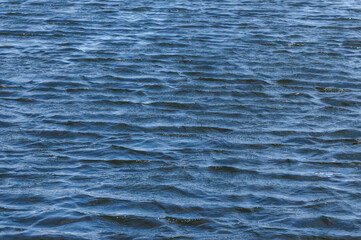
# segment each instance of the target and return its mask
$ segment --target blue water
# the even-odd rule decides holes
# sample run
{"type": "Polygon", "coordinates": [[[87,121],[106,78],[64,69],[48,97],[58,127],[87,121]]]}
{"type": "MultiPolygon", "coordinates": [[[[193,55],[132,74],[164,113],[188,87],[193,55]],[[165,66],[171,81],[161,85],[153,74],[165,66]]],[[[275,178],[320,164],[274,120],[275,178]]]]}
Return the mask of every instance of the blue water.
{"type": "Polygon", "coordinates": [[[200,0],[109,1],[91,0],[73,1],[14,0],[0,2],[0,239],[256,239],[361,239],[361,1],[357,0],[290,0],[286,1],[200,0]]]}

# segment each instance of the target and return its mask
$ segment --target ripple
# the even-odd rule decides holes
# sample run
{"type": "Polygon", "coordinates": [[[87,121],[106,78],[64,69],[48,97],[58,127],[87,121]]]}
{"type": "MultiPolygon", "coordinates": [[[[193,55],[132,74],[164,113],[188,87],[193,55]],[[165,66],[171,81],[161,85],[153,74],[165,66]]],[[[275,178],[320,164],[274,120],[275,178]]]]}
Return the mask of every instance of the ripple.
{"type": "Polygon", "coordinates": [[[360,145],[361,141],[360,120],[360,3],[356,1],[224,1],[93,1],[0,1],[0,54],[2,61],[0,68],[0,239],[225,239],[229,238],[260,239],[360,239],[360,145]]]}

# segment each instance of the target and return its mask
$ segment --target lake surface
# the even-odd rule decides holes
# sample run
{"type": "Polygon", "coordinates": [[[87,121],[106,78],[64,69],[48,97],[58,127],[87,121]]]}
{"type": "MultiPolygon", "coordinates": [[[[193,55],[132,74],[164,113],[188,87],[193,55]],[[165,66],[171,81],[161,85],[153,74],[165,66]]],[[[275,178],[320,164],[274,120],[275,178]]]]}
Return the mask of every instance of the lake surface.
{"type": "Polygon", "coordinates": [[[119,1],[81,0],[75,1],[13,0],[0,3],[0,239],[278,239],[361,239],[361,1],[356,0],[220,1],[161,0],[119,1]]]}

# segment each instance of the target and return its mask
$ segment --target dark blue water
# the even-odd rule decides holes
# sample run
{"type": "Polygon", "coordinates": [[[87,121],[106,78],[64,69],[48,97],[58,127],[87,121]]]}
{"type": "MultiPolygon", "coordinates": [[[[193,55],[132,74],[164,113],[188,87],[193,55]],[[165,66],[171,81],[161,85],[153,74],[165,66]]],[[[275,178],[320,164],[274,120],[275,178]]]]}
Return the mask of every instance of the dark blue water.
{"type": "Polygon", "coordinates": [[[361,0],[218,1],[191,0],[117,1],[84,0],[78,1],[11,0],[0,3],[0,239],[361,239],[361,0]]]}

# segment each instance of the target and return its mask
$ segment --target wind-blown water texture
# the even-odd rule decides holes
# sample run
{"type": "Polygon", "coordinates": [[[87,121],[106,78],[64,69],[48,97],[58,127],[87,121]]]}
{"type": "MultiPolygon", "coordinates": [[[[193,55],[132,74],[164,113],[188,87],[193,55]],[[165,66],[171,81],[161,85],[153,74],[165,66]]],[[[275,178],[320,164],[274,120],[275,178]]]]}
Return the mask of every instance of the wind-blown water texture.
{"type": "Polygon", "coordinates": [[[284,1],[191,1],[187,0],[121,1],[84,0],[80,1],[14,1],[0,1],[0,149],[0,239],[361,239],[361,122],[361,2],[356,0],[284,1]]]}

